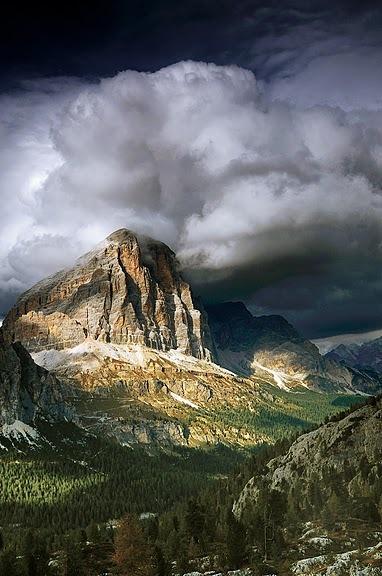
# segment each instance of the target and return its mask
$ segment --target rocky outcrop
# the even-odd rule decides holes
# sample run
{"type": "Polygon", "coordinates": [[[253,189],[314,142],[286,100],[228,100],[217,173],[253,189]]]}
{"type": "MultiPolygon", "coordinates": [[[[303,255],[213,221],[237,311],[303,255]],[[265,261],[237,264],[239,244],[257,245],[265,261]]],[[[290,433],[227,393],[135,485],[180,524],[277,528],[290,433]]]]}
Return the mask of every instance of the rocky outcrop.
{"type": "Polygon", "coordinates": [[[62,271],[37,284],[21,296],[4,321],[4,330],[10,341],[20,341],[31,352],[52,348],[59,349],[70,348],[90,339],[121,344],[138,344],[160,350],[176,349],[198,358],[210,359],[212,347],[208,326],[202,311],[196,307],[189,285],[181,278],[174,253],[164,244],[148,238],[140,237],[127,230],[123,229],[112,234],[97,248],[81,258],[74,268],[62,271]]]}
{"type": "Polygon", "coordinates": [[[282,317],[277,315],[254,317],[242,302],[228,302],[221,304],[207,307],[210,327],[216,345],[218,362],[227,368],[250,376],[255,373],[274,380],[275,384],[286,390],[299,386],[329,392],[366,392],[372,394],[380,390],[380,380],[353,370],[336,361],[321,355],[318,348],[311,342],[305,339],[282,317]]]}
{"type": "Polygon", "coordinates": [[[42,418],[50,420],[56,420],[71,417],[72,413],[70,408],[64,402],[64,388],[55,376],[51,374],[41,367],[36,365],[29,354],[20,343],[9,344],[5,342],[1,328],[0,329],[0,426],[11,424],[17,420],[27,424],[33,424],[35,420],[42,418]]]}

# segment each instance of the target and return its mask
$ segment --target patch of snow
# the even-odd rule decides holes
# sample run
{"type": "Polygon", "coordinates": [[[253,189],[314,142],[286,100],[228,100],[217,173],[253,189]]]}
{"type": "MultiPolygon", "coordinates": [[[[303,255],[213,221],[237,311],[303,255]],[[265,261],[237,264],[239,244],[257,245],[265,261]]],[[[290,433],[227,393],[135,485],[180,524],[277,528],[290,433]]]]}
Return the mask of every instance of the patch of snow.
{"type": "Polygon", "coordinates": [[[155,518],[159,515],[157,513],[149,512],[144,512],[139,515],[139,519],[141,520],[152,519],[150,518],[155,518]]]}
{"type": "Polygon", "coordinates": [[[274,381],[279,388],[285,391],[290,391],[290,389],[285,383],[285,381],[288,377],[283,373],[282,372],[271,369],[264,366],[257,361],[253,359],[252,366],[253,366],[260,369],[261,370],[272,375],[274,381]]]}
{"type": "Polygon", "coordinates": [[[40,436],[38,432],[33,428],[27,424],[19,420],[15,420],[13,424],[4,424],[2,427],[2,435],[7,438],[11,440],[21,441],[25,441],[31,445],[36,445],[36,441],[40,436]]]}
{"type": "Polygon", "coordinates": [[[175,393],[170,391],[170,394],[175,401],[176,399],[176,401],[186,405],[195,409],[199,409],[199,406],[191,401],[175,393]]]}
{"type": "Polygon", "coordinates": [[[49,370],[53,370],[75,363],[80,363],[84,369],[96,368],[97,362],[107,358],[127,363],[133,366],[147,367],[151,361],[162,363],[170,363],[187,370],[222,374],[231,376],[235,374],[211,362],[187,355],[178,350],[170,350],[166,351],[158,350],[137,344],[116,344],[103,342],[89,338],[75,347],[62,350],[48,349],[32,354],[34,361],[41,366],[49,370]]]}
{"type": "Polygon", "coordinates": [[[38,352],[30,353],[35,363],[43,367],[48,370],[53,370],[62,364],[67,360],[67,355],[66,351],[53,349],[49,349],[38,352]]]}
{"type": "Polygon", "coordinates": [[[359,390],[355,389],[353,393],[356,393],[358,395],[368,397],[372,396],[372,395],[365,392],[363,392],[359,390]]]}
{"type": "Polygon", "coordinates": [[[323,548],[325,548],[334,542],[330,538],[326,537],[314,537],[306,540],[305,539],[306,543],[323,548]]]}

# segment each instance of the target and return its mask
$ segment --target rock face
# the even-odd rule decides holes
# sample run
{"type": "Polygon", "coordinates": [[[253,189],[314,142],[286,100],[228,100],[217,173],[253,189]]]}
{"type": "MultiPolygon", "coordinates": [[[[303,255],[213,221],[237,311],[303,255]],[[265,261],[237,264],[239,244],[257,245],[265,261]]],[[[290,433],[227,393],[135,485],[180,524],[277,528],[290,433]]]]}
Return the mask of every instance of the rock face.
{"type": "Polygon", "coordinates": [[[64,402],[63,395],[63,387],[57,379],[43,368],[36,365],[28,353],[20,343],[9,344],[5,342],[1,328],[0,329],[0,426],[11,424],[17,420],[27,424],[33,424],[36,419],[41,418],[52,420],[71,418],[71,411],[64,402]]]}
{"type": "Polygon", "coordinates": [[[195,306],[189,285],[180,277],[174,253],[164,244],[147,238],[140,237],[123,228],[109,236],[102,244],[79,260],[74,268],[62,271],[37,284],[21,296],[4,321],[4,330],[10,341],[19,341],[31,352],[52,348],[59,349],[71,348],[89,339],[120,344],[139,344],[159,350],[175,349],[201,359],[210,359],[212,347],[208,326],[202,312],[195,306]]]}
{"type": "Polygon", "coordinates": [[[356,372],[329,358],[323,357],[313,343],[305,339],[282,317],[278,315],[254,317],[242,302],[229,302],[207,307],[211,331],[216,345],[218,362],[227,368],[250,375],[255,373],[273,378],[276,385],[287,390],[299,385],[322,391],[335,392],[359,391],[373,393],[380,389],[380,382],[369,375],[356,372]]]}
{"type": "MultiPolygon", "coordinates": [[[[318,484],[325,498],[325,491],[330,488],[329,476],[333,481],[338,476],[338,486],[341,482],[346,481],[347,490],[351,496],[363,496],[365,487],[365,470],[368,470],[371,478],[374,471],[379,470],[382,456],[382,399],[380,398],[354,411],[340,420],[328,423],[309,433],[300,436],[292,445],[286,454],[269,462],[266,477],[267,484],[274,489],[287,492],[298,484],[306,490],[318,484]]],[[[235,505],[235,510],[238,515],[242,514],[245,509],[257,495],[257,478],[252,478],[244,489],[235,505]]]]}

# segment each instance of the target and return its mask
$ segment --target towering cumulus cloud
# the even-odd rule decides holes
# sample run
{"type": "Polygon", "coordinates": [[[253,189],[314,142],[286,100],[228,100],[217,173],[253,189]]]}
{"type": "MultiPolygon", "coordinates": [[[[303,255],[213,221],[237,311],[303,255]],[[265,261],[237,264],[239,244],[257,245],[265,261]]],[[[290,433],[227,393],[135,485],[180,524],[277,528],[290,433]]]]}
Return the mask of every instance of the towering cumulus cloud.
{"type": "Polygon", "coordinates": [[[242,298],[262,309],[282,312],[313,335],[363,328],[370,330],[381,315],[382,177],[382,113],[377,109],[347,109],[305,103],[295,108],[289,100],[277,100],[272,86],[272,100],[258,87],[253,73],[236,67],[219,67],[211,64],[183,62],[150,74],[128,71],[93,84],[67,79],[26,84],[20,92],[0,98],[0,167],[2,172],[0,225],[0,289],[3,313],[15,294],[39,278],[71,262],[73,258],[118,227],[127,227],[163,240],[177,251],[186,273],[207,299],[242,298]]]}

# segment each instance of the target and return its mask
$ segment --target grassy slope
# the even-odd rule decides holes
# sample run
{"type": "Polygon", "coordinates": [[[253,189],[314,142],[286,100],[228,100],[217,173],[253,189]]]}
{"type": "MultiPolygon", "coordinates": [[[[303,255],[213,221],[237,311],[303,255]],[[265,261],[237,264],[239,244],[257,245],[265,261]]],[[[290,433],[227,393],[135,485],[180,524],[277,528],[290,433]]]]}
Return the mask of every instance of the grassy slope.
{"type": "MultiPolygon", "coordinates": [[[[243,427],[257,431],[266,436],[267,441],[271,443],[278,439],[286,436],[297,431],[304,431],[316,426],[322,422],[328,417],[364,400],[362,397],[353,395],[324,394],[311,391],[307,391],[291,393],[269,386],[268,391],[270,395],[268,401],[264,396],[256,411],[242,408],[234,411],[228,408],[220,408],[211,415],[215,420],[220,420],[231,426],[243,427]]],[[[264,391],[268,390],[265,385],[264,391]]]]}

